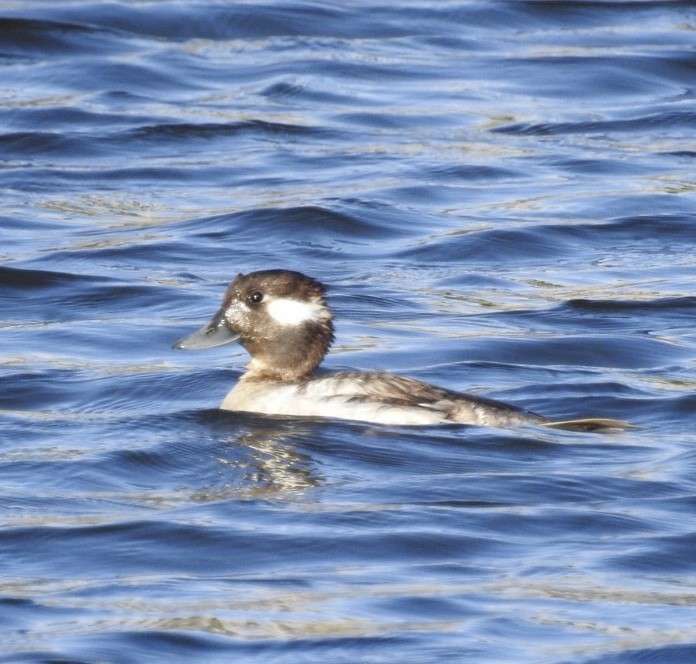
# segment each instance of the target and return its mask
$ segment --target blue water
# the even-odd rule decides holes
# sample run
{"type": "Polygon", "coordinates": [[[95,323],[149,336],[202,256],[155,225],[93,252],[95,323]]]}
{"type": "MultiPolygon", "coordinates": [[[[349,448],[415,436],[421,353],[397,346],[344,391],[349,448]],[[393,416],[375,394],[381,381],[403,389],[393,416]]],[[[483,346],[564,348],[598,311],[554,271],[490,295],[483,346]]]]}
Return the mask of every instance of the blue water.
{"type": "Polygon", "coordinates": [[[0,3],[0,662],[390,663],[651,664],[696,662],[696,7],[693,2],[541,1],[356,2],[34,1],[0,3]],[[630,420],[637,428],[611,435],[455,426],[411,429],[221,413],[216,407],[247,361],[242,348],[188,354],[171,350],[171,342],[203,323],[216,310],[227,282],[239,272],[275,267],[299,269],[327,283],[339,335],[327,367],[383,369],[500,399],[558,418],[601,416],[630,420]]]}

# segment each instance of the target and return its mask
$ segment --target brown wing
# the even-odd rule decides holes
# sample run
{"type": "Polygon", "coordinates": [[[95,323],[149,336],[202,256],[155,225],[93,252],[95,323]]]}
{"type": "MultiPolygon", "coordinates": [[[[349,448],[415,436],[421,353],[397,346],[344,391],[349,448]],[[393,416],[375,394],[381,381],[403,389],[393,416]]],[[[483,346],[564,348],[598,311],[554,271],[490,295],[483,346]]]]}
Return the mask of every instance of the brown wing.
{"type": "Polygon", "coordinates": [[[545,418],[527,411],[498,401],[445,389],[417,380],[385,373],[368,373],[347,371],[333,374],[333,378],[338,380],[339,385],[343,384],[351,400],[376,401],[389,405],[432,410],[442,414],[443,419],[459,423],[498,426],[516,424],[543,423],[545,418]]]}

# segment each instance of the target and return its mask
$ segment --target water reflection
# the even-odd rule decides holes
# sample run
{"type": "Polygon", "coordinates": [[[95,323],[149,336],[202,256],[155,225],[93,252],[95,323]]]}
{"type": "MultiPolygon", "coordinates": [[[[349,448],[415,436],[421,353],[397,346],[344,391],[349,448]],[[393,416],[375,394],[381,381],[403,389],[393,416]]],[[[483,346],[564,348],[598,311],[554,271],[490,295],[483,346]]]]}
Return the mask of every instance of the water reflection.
{"type": "Polygon", "coordinates": [[[301,438],[312,439],[314,426],[299,422],[280,422],[276,424],[260,418],[258,422],[251,421],[237,433],[225,441],[229,454],[220,457],[220,462],[243,472],[241,491],[254,496],[272,497],[290,493],[301,493],[320,486],[323,481],[310,457],[298,451],[294,440],[301,438]]]}

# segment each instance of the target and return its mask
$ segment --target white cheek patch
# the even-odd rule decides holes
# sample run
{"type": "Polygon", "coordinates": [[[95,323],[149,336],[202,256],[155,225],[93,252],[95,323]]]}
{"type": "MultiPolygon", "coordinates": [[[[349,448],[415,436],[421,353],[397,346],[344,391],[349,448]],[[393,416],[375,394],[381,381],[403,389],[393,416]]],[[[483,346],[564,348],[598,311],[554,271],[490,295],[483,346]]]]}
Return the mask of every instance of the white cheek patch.
{"type": "Polygon", "coordinates": [[[279,298],[268,301],[265,309],[273,319],[280,324],[286,326],[297,326],[303,323],[320,320],[325,309],[321,304],[286,298],[279,298]]]}

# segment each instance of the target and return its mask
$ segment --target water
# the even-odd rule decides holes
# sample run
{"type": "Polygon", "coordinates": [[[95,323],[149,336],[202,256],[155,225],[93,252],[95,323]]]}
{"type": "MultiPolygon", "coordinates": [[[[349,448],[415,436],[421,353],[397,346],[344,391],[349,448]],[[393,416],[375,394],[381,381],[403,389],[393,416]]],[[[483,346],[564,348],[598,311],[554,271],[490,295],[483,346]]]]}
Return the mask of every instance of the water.
{"type": "Polygon", "coordinates": [[[482,662],[620,664],[696,661],[696,344],[695,5],[688,2],[237,2],[122,2],[0,2],[0,280],[0,340],[0,662],[482,662]],[[241,348],[187,354],[170,350],[171,342],[204,322],[217,308],[226,283],[238,272],[273,267],[300,269],[328,283],[339,335],[327,367],[384,369],[502,399],[560,418],[590,415],[630,419],[636,429],[605,436],[525,428],[510,431],[461,426],[416,429],[253,417],[215,409],[247,360],[241,348]]]}

